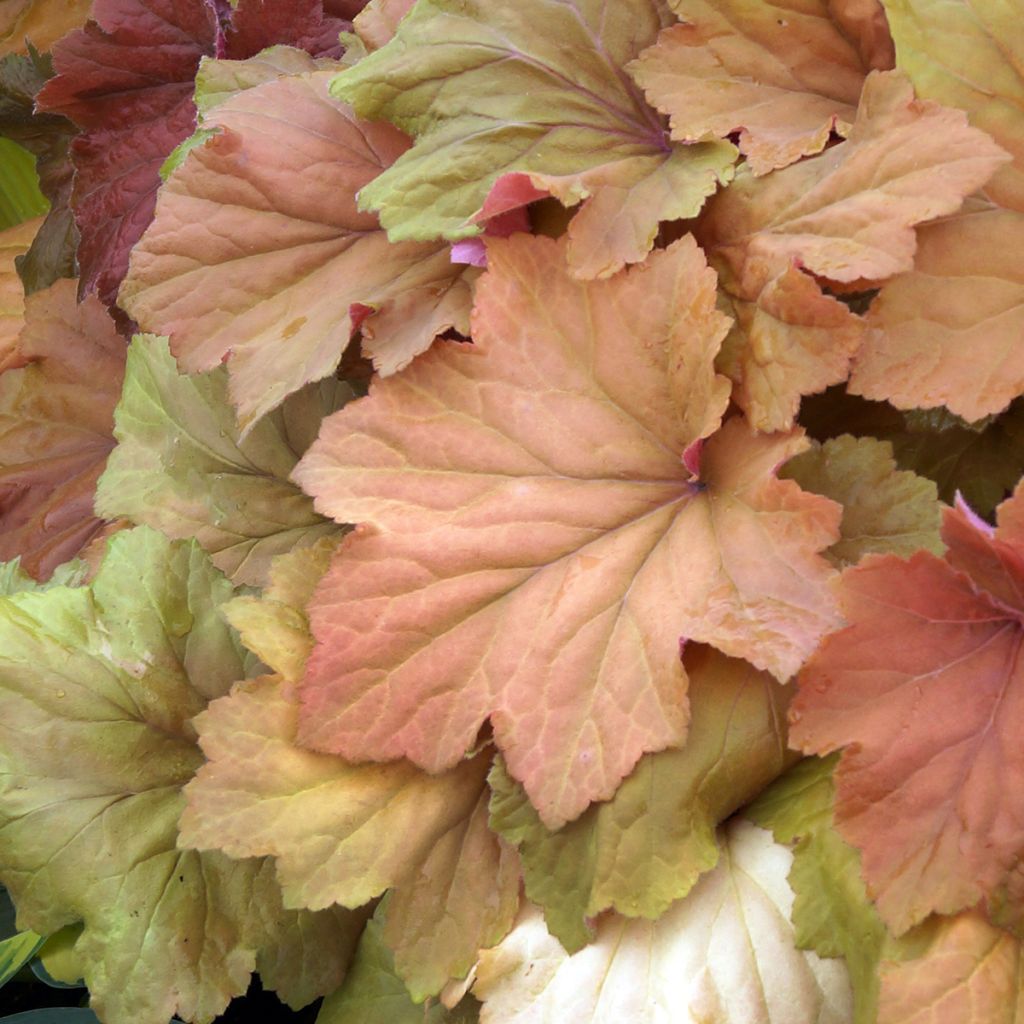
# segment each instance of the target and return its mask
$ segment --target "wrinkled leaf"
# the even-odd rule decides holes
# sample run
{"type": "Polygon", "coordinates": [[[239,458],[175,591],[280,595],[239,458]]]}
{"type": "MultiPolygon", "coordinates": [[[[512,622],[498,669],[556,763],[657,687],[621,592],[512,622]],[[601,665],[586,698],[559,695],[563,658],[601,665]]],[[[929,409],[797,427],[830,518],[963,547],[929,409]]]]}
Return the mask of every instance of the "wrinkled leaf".
{"type": "Polygon", "coordinates": [[[673,138],[687,142],[739,133],[738,145],[755,175],[765,174],[824,148],[833,130],[845,136],[853,122],[866,68],[858,51],[832,20],[826,0],[787,0],[674,0],[673,8],[684,24],[670,27],[628,68],[654,106],[670,117],[673,138]]]}
{"type": "Polygon", "coordinates": [[[781,477],[795,480],[804,490],[826,496],[842,505],[841,538],[826,554],[837,566],[854,564],[869,553],[891,553],[904,557],[922,549],[941,555],[943,546],[939,533],[940,509],[936,484],[911,472],[897,469],[890,442],[842,435],[795,457],[780,472],[781,477]]]}
{"type": "Polygon", "coordinates": [[[83,919],[85,927],[75,946],[94,1006],[108,1024],[164,1024],[176,1010],[186,1018],[211,1018],[246,987],[254,967],[296,1007],[338,984],[362,920],[337,909],[302,918],[283,908],[269,861],[230,861],[222,855],[177,850],[177,821],[185,802],[180,789],[202,762],[191,718],[246,671],[237,641],[216,612],[232,590],[196,545],[172,541],[145,527],[114,536],[96,579],[89,587],[56,587],[0,599],[0,714],[5,725],[3,774],[11,781],[0,796],[0,874],[17,902],[20,921],[44,934],[83,919]]]}
{"type": "Polygon", "coordinates": [[[452,265],[447,245],[390,244],[373,216],[356,212],[354,195],[407,148],[407,139],[389,126],[363,124],[327,93],[328,71],[273,80],[239,93],[207,113],[203,128],[216,132],[188,155],[163,188],[154,222],[132,254],[131,270],[120,293],[120,303],[145,329],[168,335],[182,369],[191,373],[213,369],[227,356],[231,397],[245,429],[295,391],[334,372],[356,326],[361,326],[379,370],[394,373],[450,326],[466,330],[470,295],[463,267],[452,265]]]}
{"type": "Polygon", "coordinates": [[[519,848],[528,898],[544,909],[547,928],[569,952],[575,952],[594,938],[587,920],[610,908],[626,916],[659,917],[673,901],[686,895],[702,873],[716,866],[719,854],[715,831],[719,823],[754,795],[782,769],[787,759],[784,716],[789,694],[767,674],[704,647],[688,646],[685,657],[692,719],[689,736],[683,747],[644,756],[608,803],[594,804],[577,819],[556,832],[546,830],[522,789],[497,762],[491,774],[491,826],[519,848]]]}
{"type": "Polygon", "coordinates": [[[348,385],[333,378],[306,387],[256,424],[242,441],[227,396],[227,373],[222,367],[197,377],[180,374],[164,338],[139,335],[129,348],[124,387],[115,415],[114,434],[118,441],[96,490],[97,513],[108,518],[123,517],[158,528],[172,538],[195,538],[211,555],[215,565],[239,583],[264,584],[272,557],[336,533],[337,527],[314,512],[311,500],[287,479],[299,458],[316,436],[322,418],[343,405],[354,394],[348,385]]]}
{"type": "Polygon", "coordinates": [[[800,675],[800,693],[791,710],[791,743],[806,752],[824,754],[846,746],[837,773],[836,824],[842,836],[861,850],[868,891],[889,927],[899,935],[932,912],[951,913],[971,907],[1003,882],[1024,851],[1024,809],[1017,788],[1004,784],[1024,768],[1015,735],[1024,700],[1024,681],[1017,655],[1024,633],[1024,532],[1015,527],[1022,492],[999,508],[1000,528],[995,532],[963,506],[946,512],[941,536],[948,549],[945,560],[920,552],[907,561],[889,556],[872,556],[842,575],[842,596],[847,628],[827,638],[800,675]]]}
{"type": "Polygon", "coordinates": [[[489,243],[489,271],[478,286],[473,345],[443,344],[330,419],[295,474],[320,509],[338,520],[364,524],[346,539],[310,607],[316,646],[302,686],[301,742],[354,759],[409,758],[433,772],[457,763],[489,715],[504,758],[550,828],[578,816],[593,799],[608,799],[642,753],[678,744],[686,730],[685,679],[678,656],[681,636],[713,644],[785,679],[835,621],[827,564],[815,553],[837,539],[838,507],[773,478],[775,466],[804,445],[801,435],[756,436],[737,418],[705,444],[698,483],[682,460],[693,442],[714,430],[728,396],[711,363],[726,325],[714,309],[713,280],[690,238],[605,282],[573,280],[564,262],[564,243],[521,235],[489,243]]]}
{"type": "Polygon", "coordinates": [[[0,560],[21,556],[21,566],[36,578],[46,579],[55,567],[78,554],[104,527],[92,511],[95,486],[112,445],[113,409],[121,389],[125,346],[107,312],[94,296],[76,305],[76,282],[64,278],[45,291],[35,293],[26,301],[25,324],[17,348],[26,365],[0,374],[0,560]]]}
{"type": "Polygon", "coordinates": [[[872,72],[867,78],[854,124],[846,140],[817,156],[759,179],[741,170],[734,184],[709,205],[703,235],[740,285],[737,293],[754,298],[762,286],[795,261],[809,272],[840,282],[882,279],[911,268],[915,245],[914,225],[955,211],[965,197],[985,183],[995,170],[1010,157],[981,132],[968,126],[964,112],[915,99],[909,80],[895,72],[872,72]]]}
{"type": "Polygon", "coordinates": [[[398,969],[419,998],[439,991],[450,977],[468,972],[478,947],[500,939],[513,919],[518,904],[518,873],[514,862],[486,827],[486,776],[491,757],[483,753],[441,776],[430,776],[408,764],[352,765],[337,757],[304,750],[295,744],[297,708],[273,677],[238,685],[227,699],[216,702],[195,722],[207,761],[185,792],[189,802],[181,820],[181,843],[188,848],[221,850],[233,857],[273,856],[287,905],[321,909],[338,903],[355,909],[392,886],[385,937],[398,950],[398,969]]]}
{"type": "Polygon", "coordinates": [[[846,379],[852,358],[863,342],[865,327],[863,321],[838,300],[823,293],[817,282],[791,265],[754,295],[731,291],[732,281],[721,292],[722,307],[734,317],[734,323],[715,365],[734,382],[733,397],[753,426],[762,431],[791,429],[803,396],[821,391],[846,379]]]}
{"type": "Polygon", "coordinates": [[[734,1024],[842,1024],[850,1019],[850,984],[844,964],[795,949],[790,917],[793,895],[785,878],[793,857],[767,833],[740,819],[723,830],[720,865],[654,923],[608,915],[599,922],[596,942],[570,957],[546,931],[539,911],[527,909],[507,939],[481,955],[474,992],[484,1003],[483,1020],[490,1024],[515,1024],[543,1020],[596,1024],[629,1021],[633,1024],[652,1024],[667,1018],[688,1022],[711,1021],[734,1024]]]}
{"type": "Polygon", "coordinates": [[[580,0],[556,4],[531,0],[511,6],[501,0],[420,0],[399,26],[394,39],[336,79],[333,92],[351,103],[362,118],[387,119],[416,138],[415,146],[360,192],[361,207],[378,211],[391,240],[446,238],[456,240],[481,233],[479,220],[502,211],[502,199],[487,200],[496,184],[521,192],[514,206],[549,192],[567,206],[584,203],[570,229],[569,261],[580,277],[606,276],[647,255],[661,221],[694,216],[719,183],[729,180],[736,150],[729,144],[714,142],[684,148],[671,146],[659,118],[621,68],[654,40],[669,18],[659,0],[621,0],[613,6],[580,0]]]}

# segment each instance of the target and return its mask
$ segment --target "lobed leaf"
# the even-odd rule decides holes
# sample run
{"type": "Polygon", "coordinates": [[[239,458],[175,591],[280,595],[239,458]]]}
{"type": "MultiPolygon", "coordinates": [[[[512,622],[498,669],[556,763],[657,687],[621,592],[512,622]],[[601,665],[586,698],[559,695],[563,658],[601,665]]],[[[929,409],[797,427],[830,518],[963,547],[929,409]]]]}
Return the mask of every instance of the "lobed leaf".
{"type": "Polygon", "coordinates": [[[333,373],[356,327],[360,325],[381,372],[395,372],[450,326],[466,330],[470,295],[464,267],[452,264],[446,244],[390,244],[373,216],[356,212],[354,195],[408,147],[405,137],[389,126],[364,124],[328,95],[329,71],[285,77],[242,91],[208,111],[203,128],[215,133],[191,151],[163,187],[155,220],[134,252],[119,301],[143,328],[168,335],[182,370],[193,373],[213,369],[227,356],[231,396],[244,431],[300,387],[333,373]]]}
{"type": "Polygon", "coordinates": [[[442,775],[430,776],[408,764],[352,765],[335,756],[311,752],[296,745],[297,708],[273,677],[242,683],[195,721],[207,760],[185,791],[189,803],[181,819],[181,842],[186,848],[223,851],[232,857],[273,856],[286,905],[318,910],[336,903],[355,909],[393,886],[383,935],[396,952],[397,968],[418,999],[437,993],[451,976],[463,976],[472,965],[477,949],[503,936],[518,907],[518,872],[506,849],[486,830],[486,775],[491,758],[484,752],[442,775]]]}
{"type": "Polygon", "coordinates": [[[673,139],[690,143],[712,136],[724,138],[738,132],[738,145],[754,175],[766,174],[824,148],[833,130],[845,136],[852,125],[865,73],[870,69],[833,20],[827,0],[801,0],[797,3],[765,0],[674,0],[672,7],[684,24],[670,26],[628,69],[654,106],[670,117],[673,139]]]}
{"type": "Polygon", "coordinates": [[[989,518],[998,504],[1008,497],[1024,472],[1024,401],[1016,400],[1005,413],[971,425],[943,409],[899,411],[887,403],[864,401],[834,388],[822,395],[804,399],[799,418],[813,437],[822,440],[848,433],[890,441],[898,466],[936,482],[940,499],[951,504],[958,493],[980,514],[989,518]]]}
{"type": "Polygon", "coordinates": [[[516,927],[500,945],[481,954],[474,991],[484,1004],[482,1019],[487,1024],[504,1024],[553,1019],[592,1024],[620,1021],[653,1024],[671,1013],[674,1019],[689,1021],[712,1020],[726,1024],[839,1024],[850,1019],[850,984],[844,965],[795,949],[790,918],[793,896],[785,877],[793,857],[767,833],[740,819],[723,830],[721,864],[655,922],[630,920],[610,915],[600,921],[596,942],[570,957],[546,931],[539,911],[526,909],[516,927]]]}
{"type": "Polygon", "coordinates": [[[727,279],[720,293],[720,306],[734,315],[734,323],[715,365],[733,381],[733,398],[754,428],[764,431],[791,430],[803,396],[819,392],[848,378],[851,361],[864,342],[865,323],[840,301],[824,293],[816,280],[791,265],[761,288],[756,295],[738,289],[727,279]]]}
{"type": "Polygon", "coordinates": [[[245,672],[242,653],[217,611],[232,589],[194,544],[175,543],[146,528],[115,535],[94,582],[85,588],[52,587],[0,599],[0,704],[5,736],[0,752],[6,784],[0,796],[0,875],[14,896],[21,920],[44,935],[81,919],[85,927],[75,946],[97,1012],[110,1024],[164,1024],[176,1011],[186,1018],[211,1018],[245,988],[255,967],[296,1006],[337,985],[362,918],[336,909],[317,915],[284,911],[269,862],[232,862],[222,855],[177,850],[177,821],[185,801],[180,790],[201,763],[191,718],[245,672]]]}
{"type": "Polygon", "coordinates": [[[556,832],[547,831],[521,788],[497,760],[491,772],[490,826],[519,848],[527,897],[544,910],[547,930],[572,954],[593,940],[593,920],[607,908],[628,917],[658,918],[675,900],[686,896],[701,874],[713,868],[719,859],[716,827],[782,770],[787,759],[784,715],[789,693],[766,673],[704,647],[688,646],[685,655],[692,720],[688,739],[682,747],[644,756],[608,802],[590,806],[580,817],[556,832]]]}
{"type": "Polygon", "coordinates": [[[712,142],[674,148],[665,137],[661,121],[621,69],[655,39],[670,17],[660,0],[624,0],[612,6],[587,0],[555,4],[533,0],[510,7],[499,0],[420,0],[398,27],[393,39],[335,80],[334,94],[351,102],[359,117],[386,119],[417,138],[414,146],[360,192],[361,208],[377,210],[392,241],[465,238],[481,233],[480,221],[507,208],[502,192],[516,192],[516,206],[549,192],[567,206],[583,203],[570,228],[569,262],[580,277],[604,277],[643,259],[653,244],[660,221],[693,217],[716,187],[730,179],[736,150],[727,143],[712,142]]]}
{"type": "Polygon", "coordinates": [[[431,772],[457,764],[488,715],[512,775],[521,780],[547,826],[556,828],[580,814],[593,799],[608,799],[642,753],[678,744],[686,730],[685,681],[678,654],[681,636],[707,642],[784,678],[793,672],[835,620],[827,564],[815,553],[836,539],[838,507],[773,478],[775,466],[804,444],[798,434],[759,438],[734,419],[704,446],[699,485],[683,461],[692,443],[715,429],[727,398],[711,363],[726,324],[714,310],[713,279],[690,238],[607,281],[579,282],[565,265],[565,242],[521,236],[489,243],[489,271],[478,287],[473,346],[443,344],[330,419],[295,476],[332,518],[364,524],[345,540],[310,609],[316,644],[303,685],[300,742],[353,759],[410,758],[431,772]]]}
{"type": "Polygon", "coordinates": [[[372,918],[362,936],[350,971],[342,988],[325,999],[315,1024],[478,1024],[478,1003],[471,997],[464,998],[452,1011],[438,1001],[423,1007],[413,1002],[400,977],[395,973],[394,960],[383,938],[381,925],[372,918]]]}
{"type": "Polygon", "coordinates": [[[316,436],[322,417],[341,407],[354,394],[348,384],[332,378],[303,388],[276,410],[256,423],[243,440],[228,400],[227,373],[222,367],[197,377],[180,374],[164,338],[138,334],[129,348],[123,391],[114,414],[114,434],[118,442],[96,487],[96,513],[109,518],[124,517],[159,529],[174,539],[195,538],[210,554],[215,565],[239,583],[264,584],[274,555],[309,545],[338,532],[337,527],[314,512],[311,501],[287,477],[316,436]]]}
{"type": "Polygon", "coordinates": [[[223,606],[222,613],[233,628],[237,630],[245,646],[288,683],[296,683],[300,679],[313,642],[305,609],[319,580],[325,574],[338,541],[337,536],[327,536],[306,547],[297,547],[272,559],[267,584],[259,597],[248,595],[237,596],[223,606]]]}
{"type": "Polygon", "coordinates": [[[26,299],[25,323],[18,341],[18,367],[0,375],[0,560],[21,556],[23,569],[43,580],[59,565],[78,554],[104,527],[93,511],[93,492],[112,445],[113,412],[124,373],[124,344],[106,310],[94,296],[76,304],[76,282],[66,278],[26,299]]]}
{"type": "Polygon", "coordinates": [[[702,233],[739,285],[737,293],[753,299],[766,283],[794,262],[814,274],[840,282],[882,279],[911,268],[915,245],[914,225],[954,212],[965,197],[983,185],[1010,156],[983,133],[968,126],[965,113],[915,98],[910,82],[897,72],[873,72],[866,79],[855,122],[846,140],[817,156],[760,179],[741,170],[734,184],[710,204],[702,233]]]}
{"type": "Polygon", "coordinates": [[[946,513],[942,536],[948,549],[945,560],[920,552],[907,561],[876,555],[843,574],[843,609],[850,626],[826,639],[800,676],[800,693],[791,710],[791,742],[807,753],[825,753],[847,746],[837,772],[836,823],[841,835],[861,850],[868,890],[889,927],[899,935],[934,911],[952,913],[972,906],[1004,882],[1024,851],[1024,811],[1015,789],[1002,784],[1021,770],[1014,732],[1024,692],[1017,655],[1024,627],[1024,532],[1016,528],[1020,493],[1000,508],[1000,527],[996,532],[962,506],[946,513]]]}
{"type": "Polygon", "coordinates": [[[900,408],[928,408],[941,405],[972,422],[1003,411],[1013,399],[1024,393],[1024,353],[1019,342],[1024,332],[1024,271],[1017,256],[1024,248],[1024,212],[992,209],[964,212],[920,229],[914,269],[886,283],[870,309],[866,341],[856,360],[850,384],[851,393],[888,401],[900,408]]]}
{"type": "Polygon", "coordinates": [[[795,457],[780,472],[780,476],[797,481],[804,490],[826,496],[842,505],[841,538],[826,554],[838,567],[856,563],[870,553],[891,553],[904,557],[922,549],[940,555],[944,549],[939,533],[940,511],[936,485],[912,472],[897,469],[890,442],[842,435],[795,457]]]}

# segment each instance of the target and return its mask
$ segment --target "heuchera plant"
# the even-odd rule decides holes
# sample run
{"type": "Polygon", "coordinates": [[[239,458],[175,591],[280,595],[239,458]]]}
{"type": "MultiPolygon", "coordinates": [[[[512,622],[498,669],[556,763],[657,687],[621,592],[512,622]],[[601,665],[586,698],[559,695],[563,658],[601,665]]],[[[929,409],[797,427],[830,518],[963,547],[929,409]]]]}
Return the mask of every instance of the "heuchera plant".
{"type": "Polygon", "coordinates": [[[33,155],[49,213],[0,234],[0,650],[0,877],[55,976],[84,980],[103,1024],[210,1022],[255,973],[294,1008],[324,996],[320,1024],[1024,1024],[1024,217],[1024,3],[1011,0],[95,0],[92,7],[23,0],[0,11],[0,133],[33,155]]]}

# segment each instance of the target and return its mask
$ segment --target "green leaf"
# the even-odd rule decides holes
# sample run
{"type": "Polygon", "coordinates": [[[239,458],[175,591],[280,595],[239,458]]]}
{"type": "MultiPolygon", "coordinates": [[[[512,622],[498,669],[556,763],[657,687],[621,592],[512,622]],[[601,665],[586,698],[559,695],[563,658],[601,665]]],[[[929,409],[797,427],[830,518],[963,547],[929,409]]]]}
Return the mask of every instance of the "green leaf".
{"type": "Polygon", "coordinates": [[[43,591],[55,586],[66,586],[73,587],[81,585],[88,575],[89,567],[85,562],[75,559],[57,567],[49,579],[41,583],[26,573],[20,566],[20,557],[7,562],[0,563],[0,596],[8,596],[27,591],[43,591]]]}
{"type": "Polygon", "coordinates": [[[479,1003],[471,996],[466,996],[452,1011],[434,1000],[417,1006],[395,972],[393,956],[383,940],[381,925],[373,918],[366,927],[344,985],[324,1000],[316,1024],[475,1024],[479,1018],[479,1003]]]}
{"type": "Polygon", "coordinates": [[[826,759],[808,758],[798,763],[764,792],[743,813],[759,826],[771,829],[779,842],[794,844],[794,861],[788,878],[795,895],[792,917],[798,946],[826,957],[845,957],[854,991],[855,1024],[875,1024],[879,993],[878,966],[883,955],[894,956],[897,948],[867,895],[860,873],[860,859],[856,850],[844,842],[832,825],[834,794],[832,775],[838,756],[826,759]]]}
{"type": "Polygon", "coordinates": [[[12,979],[24,965],[30,961],[45,941],[45,937],[37,934],[32,931],[24,931],[0,942],[0,987],[12,979]]]}
{"type": "Polygon", "coordinates": [[[890,553],[905,557],[922,548],[940,555],[945,548],[939,536],[940,508],[936,483],[909,471],[896,469],[892,444],[869,437],[859,438],[841,435],[794,457],[779,471],[780,478],[793,479],[805,490],[826,496],[842,505],[841,539],[825,553],[838,566],[853,564],[868,553],[890,553]]]}
{"type": "Polygon", "coordinates": [[[610,801],[592,805],[577,819],[556,832],[547,831],[520,785],[508,775],[500,759],[491,772],[491,827],[520,849],[527,897],[544,908],[548,929],[570,953],[590,943],[593,933],[589,920],[609,907],[624,915],[657,919],[673,901],[686,896],[701,874],[715,867],[720,855],[715,833],[717,825],[783,770],[787,760],[784,725],[789,693],[767,673],[695,644],[685,652],[692,720],[685,745],[644,756],[610,801]]]}
{"type": "Polygon", "coordinates": [[[333,80],[332,94],[351,103],[359,117],[388,120],[417,139],[413,147],[360,192],[361,208],[378,212],[391,240],[463,239],[482,232],[477,219],[548,191],[568,206],[584,202],[570,229],[569,261],[581,277],[603,277],[646,256],[661,221],[694,216],[719,183],[729,180],[738,151],[723,141],[674,146],[668,140],[663,119],[647,105],[639,88],[622,72],[671,19],[660,0],[620,0],[615,5],[541,0],[420,0],[398,26],[394,39],[333,80]],[[505,191],[491,212],[486,206],[493,185],[507,174],[505,191]]]}
{"type": "Polygon", "coordinates": [[[11,892],[23,924],[44,935],[82,920],[86,922],[74,946],[95,1007],[107,1024],[164,1024],[177,1009],[187,1018],[213,1018],[234,995],[244,992],[254,968],[289,1002],[299,1006],[338,984],[363,916],[334,909],[319,914],[285,910],[270,861],[232,861],[220,854],[178,850],[177,823],[185,802],[181,789],[202,762],[191,719],[246,674],[245,658],[235,636],[218,611],[234,591],[195,543],[173,542],[156,531],[142,528],[114,535],[93,584],[75,588],[60,586],[0,598],[0,719],[6,724],[0,771],[8,782],[0,796],[0,877],[11,892]]]}
{"type": "Polygon", "coordinates": [[[79,988],[84,986],[81,958],[75,951],[75,947],[84,927],[80,923],[66,926],[48,937],[31,966],[34,973],[47,985],[58,988],[79,988]]]}
{"type": "Polygon", "coordinates": [[[870,401],[849,395],[839,387],[805,398],[798,419],[812,437],[822,441],[844,434],[868,436],[891,443],[897,465],[936,482],[940,499],[952,504],[958,491],[974,511],[986,517],[1009,495],[1024,472],[1024,400],[1018,399],[1003,414],[972,425],[942,409],[900,411],[887,403],[870,401]]]}
{"type": "MultiPolygon", "coordinates": [[[[336,62],[324,58],[318,59],[311,57],[307,52],[289,46],[275,45],[262,50],[256,55],[243,60],[216,59],[209,57],[202,57],[195,79],[195,103],[201,117],[239,92],[278,78],[337,67],[336,62]]],[[[162,178],[168,175],[162,171],[162,178]]]]}
{"type": "Polygon", "coordinates": [[[227,371],[222,368],[195,377],[179,373],[165,338],[138,334],[129,348],[124,389],[114,417],[117,442],[97,487],[96,510],[107,518],[125,517],[156,528],[174,538],[195,538],[211,554],[214,564],[237,582],[260,585],[266,583],[271,559],[279,553],[314,544],[321,538],[339,533],[338,526],[314,512],[312,500],[288,480],[294,465],[316,436],[322,419],[354,396],[352,388],[334,377],[306,386],[253,426],[243,441],[227,393],[227,371]]]}
{"type": "Polygon", "coordinates": [[[45,213],[50,205],[40,191],[35,168],[35,158],[26,150],[9,139],[0,138],[0,231],[45,213]]]}

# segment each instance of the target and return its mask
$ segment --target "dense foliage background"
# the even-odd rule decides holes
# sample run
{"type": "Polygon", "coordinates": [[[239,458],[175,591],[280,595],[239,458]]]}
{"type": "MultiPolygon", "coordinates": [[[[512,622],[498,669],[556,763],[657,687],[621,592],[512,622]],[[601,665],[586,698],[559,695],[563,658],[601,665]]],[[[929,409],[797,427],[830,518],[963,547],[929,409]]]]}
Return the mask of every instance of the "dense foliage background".
{"type": "Polygon", "coordinates": [[[0,873],[10,905],[0,923],[0,1000],[26,1024],[140,1024],[275,1019],[333,1024],[608,1024],[1024,1024],[1024,755],[1024,46],[1021,0],[72,0],[8,0],[0,14],[0,873]]]}

